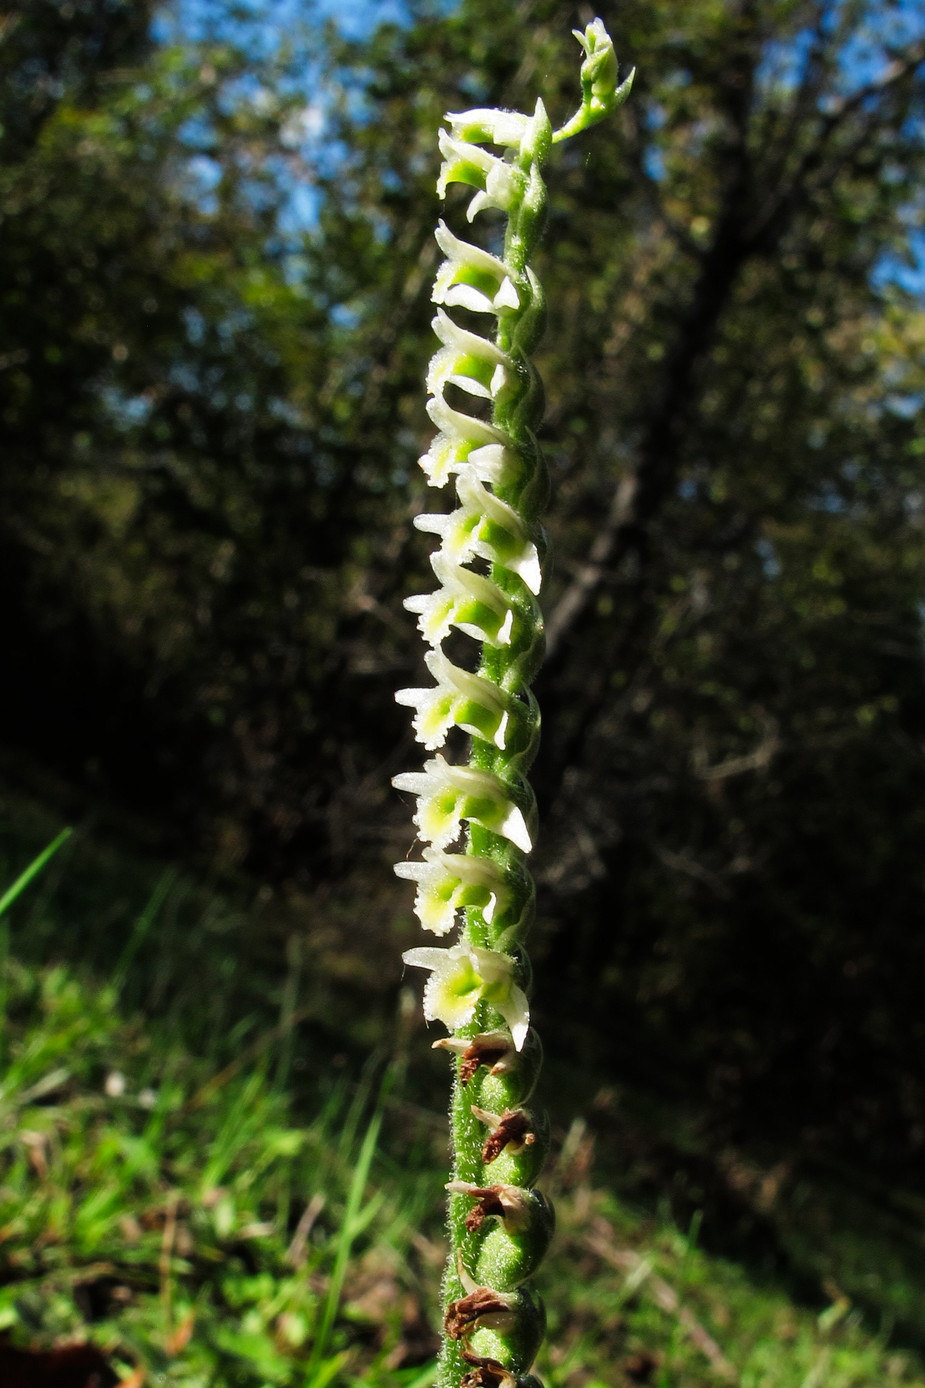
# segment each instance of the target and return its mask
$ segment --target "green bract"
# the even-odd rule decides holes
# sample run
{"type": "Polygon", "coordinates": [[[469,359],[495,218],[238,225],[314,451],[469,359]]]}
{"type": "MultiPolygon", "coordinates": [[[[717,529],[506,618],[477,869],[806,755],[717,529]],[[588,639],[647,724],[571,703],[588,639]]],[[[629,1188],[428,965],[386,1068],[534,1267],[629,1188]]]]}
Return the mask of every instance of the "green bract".
{"type": "Polygon", "coordinates": [[[445,513],[420,515],[415,524],[441,541],[431,558],[437,589],[405,600],[429,648],[424,660],[434,685],[398,691],[397,700],[413,709],[415,734],[429,752],[450,745],[451,760],[438,753],[419,772],[402,773],[392,783],[418,797],[414,820],[424,846],[421,861],[397,864],[395,872],[416,882],[415,910],[423,928],[440,937],[461,926],[457,944],[408,950],[404,962],[430,971],[423,998],[426,1020],[442,1022],[453,1035],[438,1043],[455,1056],[456,1076],[452,1112],[454,1159],[449,1218],[452,1247],[444,1285],[445,1330],[439,1388],[539,1388],[528,1371],[543,1331],[542,1307],[528,1283],[552,1233],[552,1211],[533,1187],[546,1151],[545,1123],[527,1109],[540,1053],[529,1024],[528,967],[522,944],[533,917],[534,888],[525,864],[535,836],[535,806],[525,775],[537,747],[540,714],[528,686],[541,660],[543,636],[539,605],[543,540],[538,511],[546,489],[543,461],[533,432],[540,422],[542,391],[529,357],[542,329],[543,293],[529,262],[544,223],[546,195],[540,169],[553,144],[591,125],[626,99],[633,74],[619,85],[613,44],[598,18],[580,35],[582,106],[555,135],[541,100],[531,115],[485,109],[447,115],[440,137],[440,197],[455,183],[473,188],[467,220],[494,209],[508,219],[500,258],[459,238],[440,221],[435,236],[443,255],[432,296],[439,309],[432,325],[440,344],[427,372],[428,414],[439,432],[419,463],[432,486],[455,482],[456,506],[445,513]],[[489,336],[456,322],[451,311],[461,309],[485,319],[489,336]],[[472,641],[472,659],[458,664],[461,637],[472,641]]]}

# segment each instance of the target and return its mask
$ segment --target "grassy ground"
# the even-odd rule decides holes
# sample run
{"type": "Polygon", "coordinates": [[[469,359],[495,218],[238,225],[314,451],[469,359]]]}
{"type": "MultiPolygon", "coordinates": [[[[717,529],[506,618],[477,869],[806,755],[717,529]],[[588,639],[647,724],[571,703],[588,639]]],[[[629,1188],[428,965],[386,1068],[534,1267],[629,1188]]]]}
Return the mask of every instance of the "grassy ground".
{"type": "MultiPolygon", "coordinates": [[[[107,1350],[128,1383],[197,1388],[409,1387],[432,1382],[436,1286],[441,1264],[442,1117],[421,1102],[402,1020],[365,1064],[365,1018],[324,1025],[319,982],[294,948],[284,970],[265,971],[240,915],[196,893],[175,874],[122,873],[93,895],[74,856],[56,859],[14,905],[3,941],[2,1089],[0,1093],[0,1328],[23,1346],[90,1338],[107,1350]]],[[[660,1388],[871,1388],[875,1385],[925,1385],[925,1366],[906,1330],[925,1287],[925,1266],[904,1221],[871,1223],[869,1207],[833,1180],[785,1185],[778,1216],[792,1271],[712,1254],[698,1211],[680,1228],[662,1202],[619,1195],[619,1160],[607,1142],[607,1124],[593,1113],[564,1129],[546,1183],[555,1195],[561,1231],[542,1278],[551,1331],[538,1368],[551,1388],[590,1388],[647,1382],[660,1388]],[[792,1265],[804,1272],[795,1298],[792,1265]]],[[[770,1176],[752,1173],[767,1203],[770,1176]]]]}

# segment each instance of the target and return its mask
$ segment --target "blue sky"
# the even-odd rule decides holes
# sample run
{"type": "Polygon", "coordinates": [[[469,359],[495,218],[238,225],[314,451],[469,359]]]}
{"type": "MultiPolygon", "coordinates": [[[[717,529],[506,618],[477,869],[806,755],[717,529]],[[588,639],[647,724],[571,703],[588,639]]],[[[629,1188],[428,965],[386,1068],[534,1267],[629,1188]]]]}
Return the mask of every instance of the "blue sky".
{"type": "MultiPolygon", "coordinates": [[[[157,28],[166,39],[244,39],[251,48],[273,52],[282,37],[297,30],[303,22],[333,18],[346,36],[358,39],[381,22],[406,22],[408,15],[406,0],[168,0],[157,28]]],[[[925,0],[879,0],[870,7],[871,22],[859,27],[856,39],[842,51],[839,86],[843,95],[880,76],[891,58],[906,51],[910,45],[925,38],[925,0]]],[[[910,189],[910,227],[909,246],[911,263],[903,263],[894,256],[883,259],[875,275],[881,285],[893,283],[910,292],[925,295],[925,231],[919,230],[922,219],[923,189],[910,189]]],[[[807,33],[805,44],[791,39],[777,49],[770,44],[764,74],[770,82],[796,82],[811,38],[807,33]]],[[[287,220],[290,232],[312,224],[318,205],[311,188],[294,185],[287,220]]],[[[311,104],[313,80],[317,83],[318,71],[306,71],[306,103],[311,104]]],[[[433,8],[452,9],[455,0],[432,0],[433,8]]],[[[834,18],[847,0],[838,0],[831,12],[834,18]]],[[[306,142],[312,134],[306,125],[306,142]]]]}
{"type": "MultiPolygon", "coordinates": [[[[268,41],[272,43],[280,33],[307,19],[335,19],[344,33],[353,38],[361,38],[371,25],[388,21],[403,22],[408,15],[402,0],[231,0],[224,7],[227,13],[223,23],[233,32],[246,25],[252,34],[258,33],[261,25],[265,27],[268,41]]],[[[169,7],[173,12],[181,32],[195,38],[215,36],[216,13],[221,7],[213,0],[173,0],[169,7]]]]}

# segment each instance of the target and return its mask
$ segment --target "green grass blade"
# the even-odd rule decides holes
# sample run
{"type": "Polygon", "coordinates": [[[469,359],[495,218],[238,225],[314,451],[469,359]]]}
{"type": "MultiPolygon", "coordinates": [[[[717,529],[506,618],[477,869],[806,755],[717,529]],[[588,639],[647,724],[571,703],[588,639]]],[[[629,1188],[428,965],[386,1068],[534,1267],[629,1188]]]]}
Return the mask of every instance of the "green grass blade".
{"type": "Polygon", "coordinates": [[[340,1302],[352,1247],[359,1229],[358,1219],[371,1166],[377,1145],[384,1112],[384,1091],[389,1077],[380,1092],[378,1102],[365,1133],[351,1178],[341,1227],[338,1234],[334,1265],[320,1322],[316,1335],[306,1375],[306,1388],[321,1388],[326,1381],[323,1360],[327,1350],[331,1332],[340,1302]]]}
{"type": "Polygon", "coordinates": [[[319,1368],[311,1382],[311,1388],[327,1388],[344,1366],[348,1357],[347,1352],[341,1352],[330,1359],[319,1368]]]}
{"type": "Polygon", "coordinates": [[[65,842],[69,839],[74,831],[69,827],[62,830],[58,835],[32,862],[0,898],[0,918],[4,914],[65,842]]]}
{"type": "Polygon", "coordinates": [[[169,867],[161,876],[154,888],[143,910],[136,919],[134,926],[113,973],[113,984],[117,991],[121,989],[133,960],[146,939],[178,877],[177,871],[169,867]]]}

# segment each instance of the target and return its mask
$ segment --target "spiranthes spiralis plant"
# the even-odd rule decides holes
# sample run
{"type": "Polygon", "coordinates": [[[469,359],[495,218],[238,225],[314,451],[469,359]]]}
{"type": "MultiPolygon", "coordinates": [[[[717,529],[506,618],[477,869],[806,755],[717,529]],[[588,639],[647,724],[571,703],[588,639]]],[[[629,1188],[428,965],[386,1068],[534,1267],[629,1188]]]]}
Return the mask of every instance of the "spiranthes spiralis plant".
{"type": "Polygon", "coordinates": [[[526,863],[536,832],[535,802],[525,775],[537,749],[540,713],[529,687],[542,657],[543,625],[538,601],[543,543],[540,514],[548,484],[535,433],[542,411],[542,388],[530,359],[543,327],[544,298],[530,261],[542,230],[547,199],[541,169],[552,148],[616,109],[629,94],[633,72],[621,84],[613,44],[599,18],[577,37],[584,51],[581,107],[555,132],[541,100],[530,115],[486,108],[448,115],[439,136],[441,198],[455,182],[472,187],[467,220],[494,209],[506,220],[501,255],[461,240],[440,220],[435,235],[444,258],[433,289],[439,346],[427,372],[428,412],[438,432],[420,463],[431,486],[455,485],[456,509],[417,517],[416,526],[441,540],[430,559],[439,587],[405,602],[418,615],[433,686],[399,691],[397,701],[413,708],[416,737],[433,756],[420,771],[397,775],[394,784],[418,797],[414,821],[424,846],[421,861],[398,863],[396,873],[417,883],[415,910],[423,928],[441,937],[460,927],[456,944],[407,950],[404,962],[428,970],[424,1016],[444,1023],[452,1034],[435,1042],[454,1057],[455,1077],[451,1114],[453,1165],[449,1202],[450,1253],[444,1283],[444,1334],[438,1382],[444,1388],[537,1388],[529,1371],[542,1337],[544,1312],[529,1282],[551,1239],[552,1207],[534,1187],[547,1148],[543,1121],[529,1107],[541,1051],[528,1017],[529,968],[523,944],[534,914],[534,888],[526,863]],[[468,734],[467,757],[450,761],[438,752],[449,739],[468,734]],[[459,323],[459,309],[489,330],[482,332],[459,323]]]}

